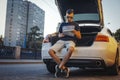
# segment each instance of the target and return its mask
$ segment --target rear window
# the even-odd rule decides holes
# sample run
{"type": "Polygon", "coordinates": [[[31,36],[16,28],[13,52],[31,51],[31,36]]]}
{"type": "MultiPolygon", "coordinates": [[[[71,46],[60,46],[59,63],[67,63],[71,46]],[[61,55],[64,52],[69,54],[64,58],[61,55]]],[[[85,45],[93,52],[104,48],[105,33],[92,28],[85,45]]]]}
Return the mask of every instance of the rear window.
{"type": "Polygon", "coordinates": [[[99,19],[99,15],[96,13],[86,13],[88,14],[84,13],[86,14],[75,14],[74,17],[74,21],[80,21],[89,20],[98,21],[99,19]]]}

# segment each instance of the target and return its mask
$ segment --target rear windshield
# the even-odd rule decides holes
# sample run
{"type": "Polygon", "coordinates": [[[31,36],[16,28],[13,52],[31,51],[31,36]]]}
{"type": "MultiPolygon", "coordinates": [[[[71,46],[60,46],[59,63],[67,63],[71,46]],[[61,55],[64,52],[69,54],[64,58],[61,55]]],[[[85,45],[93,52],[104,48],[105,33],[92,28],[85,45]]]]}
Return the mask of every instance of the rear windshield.
{"type": "Polygon", "coordinates": [[[63,20],[65,20],[65,18],[66,10],[72,8],[70,9],[74,9],[75,14],[74,19],[74,21],[79,21],[77,22],[82,21],[94,21],[99,22],[100,19],[99,18],[98,5],[97,0],[56,0],[58,1],[58,5],[60,9],[60,12],[62,16],[63,20]]]}
{"type": "Polygon", "coordinates": [[[86,13],[88,14],[84,13],[82,14],[75,14],[74,17],[74,21],[80,21],[89,20],[98,21],[99,19],[99,15],[96,13],[86,13]]]}

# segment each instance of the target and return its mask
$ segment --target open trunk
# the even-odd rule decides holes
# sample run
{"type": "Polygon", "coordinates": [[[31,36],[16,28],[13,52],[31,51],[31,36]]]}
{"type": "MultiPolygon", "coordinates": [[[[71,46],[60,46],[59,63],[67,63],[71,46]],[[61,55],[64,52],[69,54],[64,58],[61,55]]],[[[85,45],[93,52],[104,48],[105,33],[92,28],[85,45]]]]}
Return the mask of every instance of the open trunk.
{"type": "MultiPolygon", "coordinates": [[[[79,46],[91,46],[93,43],[95,39],[98,32],[100,32],[104,25],[103,20],[103,16],[102,9],[101,0],[55,0],[57,6],[59,10],[62,20],[65,21],[66,10],[69,9],[74,9],[74,18],[73,20],[79,24],[81,33],[82,34],[82,38],[81,40],[77,40],[76,45],[79,46]]],[[[53,44],[56,42],[57,38],[55,37],[52,39],[50,40],[54,43],[53,44]]]]}
{"type": "Polygon", "coordinates": [[[102,9],[101,0],[57,0],[55,1],[60,13],[62,20],[65,21],[66,10],[69,9],[74,9],[74,15],[75,13],[74,17],[74,21],[80,23],[95,23],[103,25],[103,18],[102,9]]]}

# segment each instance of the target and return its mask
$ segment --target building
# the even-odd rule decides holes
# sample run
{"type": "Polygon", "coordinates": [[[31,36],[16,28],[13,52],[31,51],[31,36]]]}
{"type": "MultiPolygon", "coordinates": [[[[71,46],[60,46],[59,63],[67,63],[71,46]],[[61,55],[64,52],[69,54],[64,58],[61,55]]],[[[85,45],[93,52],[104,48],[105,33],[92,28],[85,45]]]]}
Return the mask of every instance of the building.
{"type": "Polygon", "coordinates": [[[43,33],[44,29],[44,18],[45,12],[37,6],[34,4],[26,0],[8,0],[7,3],[6,19],[5,34],[4,41],[4,45],[6,46],[10,46],[14,47],[15,46],[19,46],[23,47],[25,44],[26,38],[26,34],[30,32],[30,28],[36,26],[38,26],[43,34],[44,32],[43,33]]]}
{"type": "Polygon", "coordinates": [[[43,33],[44,27],[44,23],[43,25],[44,21],[44,18],[45,12],[34,4],[30,2],[29,3],[29,9],[28,13],[29,11],[28,16],[28,30],[27,28],[28,34],[30,32],[30,28],[35,27],[33,26],[38,26],[40,30],[41,33],[43,33]]]}

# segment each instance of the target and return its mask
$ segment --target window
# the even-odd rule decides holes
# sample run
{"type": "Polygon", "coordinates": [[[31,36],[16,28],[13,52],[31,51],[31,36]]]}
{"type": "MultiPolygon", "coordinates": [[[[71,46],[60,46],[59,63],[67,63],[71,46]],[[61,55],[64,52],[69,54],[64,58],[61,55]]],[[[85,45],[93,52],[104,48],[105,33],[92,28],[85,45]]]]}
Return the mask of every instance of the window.
{"type": "Polygon", "coordinates": [[[35,19],[34,21],[33,19],[33,23],[36,23],[35,19]]]}
{"type": "Polygon", "coordinates": [[[17,34],[17,38],[21,37],[20,36],[20,34],[17,34]]]}
{"type": "Polygon", "coordinates": [[[11,13],[13,13],[13,8],[11,8],[11,13]]]}
{"type": "Polygon", "coordinates": [[[13,16],[12,12],[11,15],[12,16],[13,16]]]}
{"type": "Polygon", "coordinates": [[[95,13],[88,13],[86,14],[75,14],[74,17],[74,21],[78,21],[87,20],[93,20],[98,21],[99,19],[99,14],[95,13]]]}
{"type": "Polygon", "coordinates": [[[10,21],[10,25],[12,25],[12,23],[13,19],[11,17],[10,21]]]}
{"type": "Polygon", "coordinates": [[[11,38],[11,34],[12,35],[10,31],[9,33],[9,38],[11,38]]]}
{"type": "Polygon", "coordinates": [[[10,26],[10,30],[12,27],[13,26],[10,26]]]}
{"type": "Polygon", "coordinates": [[[13,13],[13,4],[12,2],[11,13],[13,13]]]}
{"type": "Polygon", "coordinates": [[[9,38],[11,38],[11,35],[9,35],[9,38]]]}
{"type": "Polygon", "coordinates": [[[12,39],[9,39],[9,43],[11,40],[12,39]]]}
{"type": "Polygon", "coordinates": [[[20,33],[21,32],[17,32],[18,36],[20,33]]]}
{"type": "Polygon", "coordinates": [[[18,40],[18,38],[15,39],[18,40]]]}
{"type": "Polygon", "coordinates": [[[11,45],[10,41],[9,43],[9,47],[11,45]]]}
{"type": "Polygon", "coordinates": [[[13,1],[13,0],[12,1],[12,8],[14,6],[13,1]]]}
{"type": "Polygon", "coordinates": [[[10,32],[13,30],[9,29],[9,33],[10,32]]]}
{"type": "Polygon", "coordinates": [[[22,20],[21,19],[23,18],[19,15],[18,14],[18,19],[22,20]]]}

